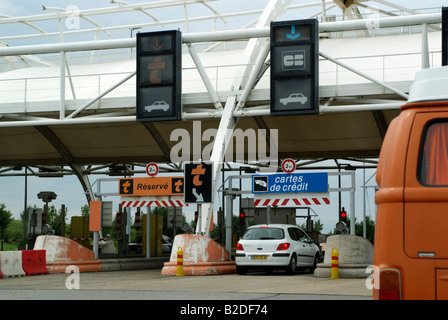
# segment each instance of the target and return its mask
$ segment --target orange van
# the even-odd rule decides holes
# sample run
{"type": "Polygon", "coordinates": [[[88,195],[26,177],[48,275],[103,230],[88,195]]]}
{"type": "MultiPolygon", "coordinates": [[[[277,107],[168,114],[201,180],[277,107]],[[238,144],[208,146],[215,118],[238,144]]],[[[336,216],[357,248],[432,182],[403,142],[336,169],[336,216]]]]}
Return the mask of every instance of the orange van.
{"type": "Polygon", "coordinates": [[[386,134],[380,154],[376,177],[379,188],[376,194],[377,212],[374,254],[373,298],[381,300],[392,299],[420,300],[425,299],[437,300],[448,299],[448,67],[423,70],[416,75],[415,81],[411,88],[408,103],[401,107],[401,114],[392,121],[386,134]]]}

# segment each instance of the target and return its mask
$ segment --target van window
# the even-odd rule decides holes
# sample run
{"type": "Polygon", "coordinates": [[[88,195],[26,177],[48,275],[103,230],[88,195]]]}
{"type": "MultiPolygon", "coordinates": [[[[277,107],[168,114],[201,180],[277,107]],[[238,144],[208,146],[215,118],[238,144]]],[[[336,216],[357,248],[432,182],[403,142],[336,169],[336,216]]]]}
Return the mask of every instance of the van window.
{"type": "Polygon", "coordinates": [[[429,123],[426,128],[420,154],[420,168],[419,179],[422,184],[429,186],[448,186],[448,119],[443,119],[445,120],[429,123]]]}

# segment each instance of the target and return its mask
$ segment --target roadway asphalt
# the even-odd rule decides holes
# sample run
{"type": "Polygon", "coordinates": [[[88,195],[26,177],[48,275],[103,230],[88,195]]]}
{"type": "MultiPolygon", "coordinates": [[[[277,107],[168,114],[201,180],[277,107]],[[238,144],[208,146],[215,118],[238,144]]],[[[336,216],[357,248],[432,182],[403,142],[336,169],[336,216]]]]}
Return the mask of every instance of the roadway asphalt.
{"type": "Polygon", "coordinates": [[[204,276],[185,276],[181,277],[161,275],[160,269],[151,269],[147,270],[137,270],[98,272],[88,272],[76,274],[52,274],[21,277],[13,277],[0,279],[0,300],[49,300],[56,299],[85,300],[202,300],[230,300],[243,299],[266,300],[287,300],[291,299],[304,300],[371,300],[372,291],[366,288],[366,279],[336,279],[318,278],[306,272],[296,274],[291,276],[279,271],[269,275],[262,272],[253,272],[243,276],[235,274],[204,276]]]}
{"type": "Polygon", "coordinates": [[[261,272],[250,272],[243,276],[235,274],[200,276],[163,276],[160,269],[109,271],[69,274],[62,273],[0,279],[0,307],[15,310],[25,317],[35,318],[36,312],[55,315],[56,310],[63,310],[64,318],[77,319],[82,315],[91,318],[114,319],[122,315],[156,316],[167,319],[198,318],[221,319],[251,317],[276,320],[293,315],[326,318],[334,317],[336,309],[338,314],[353,307],[353,303],[367,303],[365,310],[372,310],[370,303],[372,292],[365,287],[366,279],[338,279],[318,278],[308,272],[299,272],[294,275],[288,275],[283,271],[275,271],[272,275],[261,272]],[[44,307],[41,303],[42,300],[48,301],[44,307]]]}

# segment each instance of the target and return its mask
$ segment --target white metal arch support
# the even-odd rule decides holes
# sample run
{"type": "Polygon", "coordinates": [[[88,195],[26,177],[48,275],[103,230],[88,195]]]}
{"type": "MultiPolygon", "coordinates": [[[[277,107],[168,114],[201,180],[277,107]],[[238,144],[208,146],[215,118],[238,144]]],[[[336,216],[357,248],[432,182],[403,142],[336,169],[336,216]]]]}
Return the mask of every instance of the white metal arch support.
{"type": "Polygon", "coordinates": [[[71,164],[70,166],[75,172],[82,186],[88,202],[93,201],[97,201],[101,200],[101,196],[99,196],[95,194],[88,193],[88,190],[91,190],[92,186],[89,179],[88,175],[84,173],[84,166],[77,164],[71,164]]]}
{"type": "MultiPolygon", "coordinates": [[[[213,170],[213,179],[212,194],[216,194],[218,188],[218,184],[220,169],[224,159],[229,140],[233,133],[237,120],[233,114],[237,107],[242,109],[244,102],[238,104],[238,98],[239,90],[243,88],[247,91],[252,89],[250,81],[251,74],[258,73],[264,63],[264,59],[259,59],[260,53],[259,46],[266,45],[262,39],[253,39],[249,41],[245,51],[245,55],[247,62],[245,67],[239,70],[234,79],[231,90],[234,93],[228,96],[221,118],[215,140],[213,151],[211,155],[211,161],[214,165],[213,170]],[[256,61],[257,64],[253,65],[256,61]]],[[[270,22],[275,20],[283,14],[293,0],[270,0],[266,7],[257,24],[256,28],[266,27],[270,22]]],[[[201,222],[196,229],[196,233],[205,235],[209,235],[209,229],[213,207],[212,204],[205,204],[202,208],[201,222]]],[[[267,54],[266,50],[261,50],[261,54],[267,54]]]]}

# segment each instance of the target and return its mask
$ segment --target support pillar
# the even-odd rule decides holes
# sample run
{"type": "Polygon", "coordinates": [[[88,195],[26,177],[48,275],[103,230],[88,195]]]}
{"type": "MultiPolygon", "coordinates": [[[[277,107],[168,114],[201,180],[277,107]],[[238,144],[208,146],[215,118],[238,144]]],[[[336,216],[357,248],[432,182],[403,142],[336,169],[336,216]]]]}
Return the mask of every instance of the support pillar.
{"type": "MultiPolygon", "coordinates": [[[[235,76],[231,89],[233,91],[233,95],[228,96],[221,118],[210,161],[214,163],[213,182],[212,193],[216,194],[218,187],[219,172],[224,159],[229,140],[232,136],[237,120],[233,115],[234,110],[244,108],[245,102],[244,98],[248,97],[255,84],[255,75],[259,74],[269,50],[265,50],[263,46],[268,44],[262,39],[251,39],[248,43],[245,52],[246,67],[239,70],[235,76]],[[239,92],[243,88],[243,99],[240,99],[239,92]]],[[[264,27],[282,15],[292,0],[270,0],[259,20],[256,27],[259,28],[264,27]]],[[[213,206],[210,204],[204,204],[201,224],[201,228],[196,228],[196,233],[208,236],[213,206]]],[[[200,159],[192,159],[196,161],[200,159]]]]}

